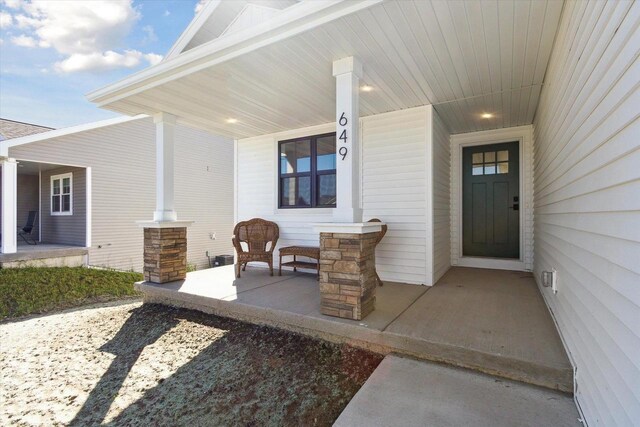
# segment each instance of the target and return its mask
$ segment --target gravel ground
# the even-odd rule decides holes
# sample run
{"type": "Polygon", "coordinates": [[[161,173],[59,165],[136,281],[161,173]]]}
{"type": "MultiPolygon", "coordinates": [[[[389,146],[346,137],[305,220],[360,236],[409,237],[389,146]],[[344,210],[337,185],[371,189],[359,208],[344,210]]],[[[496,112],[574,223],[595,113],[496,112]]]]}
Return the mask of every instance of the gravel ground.
{"type": "Polygon", "coordinates": [[[0,425],[133,425],[138,426],[183,425],[196,426],[331,425],[349,401],[381,361],[382,356],[347,346],[336,345],[267,327],[262,327],[192,311],[161,306],[130,304],[93,308],[0,324],[0,425]]]}

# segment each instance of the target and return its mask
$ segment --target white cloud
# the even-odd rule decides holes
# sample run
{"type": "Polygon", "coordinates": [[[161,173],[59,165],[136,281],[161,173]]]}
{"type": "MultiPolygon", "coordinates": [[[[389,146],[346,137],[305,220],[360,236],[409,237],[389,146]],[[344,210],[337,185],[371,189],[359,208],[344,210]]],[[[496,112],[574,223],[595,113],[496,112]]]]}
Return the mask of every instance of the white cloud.
{"type": "Polygon", "coordinates": [[[17,9],[21,6],[22,2],[21,0],[4,0],[3,2],[8,8],[17,9]]]}
{"type": "Polygon", "coordinates": [[[38,26],[39,22],[39,20],[35,18],[31,18],[25,15],[21,14],[15,16],[15,20],[17,24],[18,27],[22,29],[31,28],[38,26]]]}
{"type": "Polygon", "coordinates": [[[152,66],[157,64],[162,61],[163,57],[164,56],[152,53],[148,53],[150,54],[145,54],[144,57],[149,63],[152,66]]]}
{"type": "Polygon", "coordinates": [[[39,38],[48,43],[59,52],[65,54],[70,54],[82,53],[86,54],[109,50],[122,43],[140,16],[129,1],[104,1],[96,0],[88,2],[65,1],[57,2],[35,0],[24,5],[24,9],[31,20],[23,19],[24,24],[32,27],[39,38]]]}
{"type": "Polygon", "coordinates": [[[55,69],[60,72],[67,73],[85,71],[100,71],[121,68],[132,68],[141,64],[143,59],[153,65],[161,60],[162,56],[154,54],[145,54],[136,50],[127,50],[123,53],[111,51],[107,51],[103,53],[93,53],[85,54],[79,53],[70,55],[68,58],[55,64],[55,69]]]}
{"type": "MultiPolygon", "coordinates": [[[[14,43],[29,47],[53,48],[65,57],[53,67],[60,72],[93,71],[135,67],[144,61],[154,64],[159,56],[152,53],[144,53],[134,50],[117,51],[119,47],[124,45],[125,40],[140,17],[139,11],[133,7],[132,0],[55,1],[43,0],[20,1],[12,0],[3,0],[7,6],[20,9],[20,13],[14,17],[16,25],[28,34],[11,39],[14,43]]],[[[157,37],[151,26],[143,27],[146,41],[156,41],[157,37]]]]}
{"type": "Polygon", "coordinates": [[[195,7],[195,12],[196,14],[200,12],[204,7],[206,3],[208,3],[209,0],[199,0],[195,7]]]}
{"type": "Polygon", "coordinates": [[[23,47],[32,48],[36,47],[38,43],[35,39],[29,36],[27,36],[23,34],[23,35],[16,36],[11,38],[11,42],[17,46],[23,47]]]}
{"type": "Polygon", "coordinates": [[[0,29],[8,28],[8,27],[12,25],[13,21],[12,15],[6,12],[0,12],[0,29]]]}
{"type": "Polygon", "coordinates": [[[165,10],[164,15],[166,17],[170,16],[170,14],[171,14],[169,10],[165,10]]]}

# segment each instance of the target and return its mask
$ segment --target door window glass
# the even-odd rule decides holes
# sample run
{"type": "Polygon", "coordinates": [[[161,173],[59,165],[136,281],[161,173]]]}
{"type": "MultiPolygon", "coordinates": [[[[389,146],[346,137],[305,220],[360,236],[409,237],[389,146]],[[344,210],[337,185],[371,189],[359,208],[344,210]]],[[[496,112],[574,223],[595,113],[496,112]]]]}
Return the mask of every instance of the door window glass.
{"type": "Polygon", "coordinates": [[[505,174],[509,173],[509,166],[508,162],[509,158],[509,152],[506,150],[502,150],[497,152],[491,151],[480,153],[472,153],[472,175],[484,175],[505,174]]]}

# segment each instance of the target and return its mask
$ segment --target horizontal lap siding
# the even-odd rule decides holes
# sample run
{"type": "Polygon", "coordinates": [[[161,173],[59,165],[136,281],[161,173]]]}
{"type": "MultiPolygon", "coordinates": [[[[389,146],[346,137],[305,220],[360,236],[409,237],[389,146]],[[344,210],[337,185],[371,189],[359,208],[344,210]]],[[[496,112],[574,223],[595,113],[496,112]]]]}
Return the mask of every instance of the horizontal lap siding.
{"type": "Polygon", "coordinates": [[[433,285],[439,280],[450,267],[451,263],[450,212],[450,187],[451,157],[449,131],[434,109],[432,112],[433,178],[433,285]]]}
{"type": "MultiPolygon", "coordinates": [[[[18,173],[17,178],[17,225],[20,229],[25,225],[28,218],[28,213],[33,210],[38,211],[39,207],[38,201],[39,195],[39,179],[38,175],[23,175],[18,173]]],[[[33,229],[31,235],[37,241],[39,237],[39,218],[37,218],[33,229]]],[[[19,236],[18,241],[22,240],[19,236]]],[[[0,222],[1,220],[1,211],[0,213],[0,222]]],[[[0,185],[1,183],[1,175],[0,177],[0,185]]],[[[2,200],[0,194],[0,201],[2,200]]],[[[0,165],[0,171],[2,169],[0,165]]]]}
{"type": "Polygon", "coordinates": [[[42,205],[41,210],[42,242],[68,245],[85,246],[86,242],[86,216],[87,212],[86,197],[86,169],[74,167],[62,167],[41,172],[42,205]],[[72,173],[72,215],[51,215],[51,177],[55,175],[65,174],[72,173]]]}
{"type": "Polygon", "coordinates": [[[181,126],[177,131],[176,150],[175,201],[178,218],[195,221],[188,229],[187,260],[201,269],[208,266],[207,251],[211,255],[233,254],[231,239],[233,232],[233,157],[234,149],[232,140],[213,136],[204,132],[181,126]],[[215,240],[210,238],[211,233],[215,235],[215,240]]]}
{"type": "Polygon", "coordinates": [[[558,295],[543,287],[543,293],[558,322],[559,327],[577,369],[577,399],[589,425],[632,425],[640,419],[640,293],[640,154],[638,112],[640,108],[638,47],[640,43],[640,4],[628,2],[567,2],[565,6],[534,125],[535,147],[535,272],[538,278],[543,270],[558,269],[558,295]]]}
{"type": "MultiPolygon", "coordinates": [[[[412,109],[362,118],[362,201],[364,220],[377,217],[389,225],[388,233],[376,250],[377,271],[383,280],[422,284],[426,282],[426,261],[427,256],[425,203],[426,197],[426,107],[412,109]]],[[[258,217],[277,222],[280,228],[279,247],[297,244],[319,246],[318,233],[313,230],[312,223],[333,221],[332,210],[277,209],[277,141],[302,136],[330,132],[335,128],[326,126],[321,128],[295,130],[282,134],[239,140],[237,144],[237,221],[258,217]]]]}
{"type": "Polygon", "coordinates": [[[363,161],[362,178],[363,217],[365,221],[371,218],[378,218],[388,224],[388,232],[376,250],[376,268],[382,280],[424,284],[431,280],[426,261],[431,255],[431,248],[427,246],[427,218],[426,211],[427,199],[430,195],[426,188],[427,170],[427,114],[430,114],[430,107],[423,107],[362,118],[363,161]]]}
{"type": "MultiPolygon", "coordinates": [[[[312,223],[332,221],[332,209],[323,209],[318,213],[312,213],[308,210],[300,209],[280,210],[276,205],[278,187],[277,186],[276,141],[289,138],[271,135],[263,137],[237,141],[237,184],[238,188],[237,199],[237,219],[240,221],[258,217],[276,222],[281,230],[277,248],[294,245],[319,246],[318,233],[313,230],[312,223]]],[[[275,262],[278,263],[277,250],[275,262]]],[[[306,135],[304,131],[300,135],[306,135]]]]}
{"type": "MultiPolygon", "coordinates": [[[[17,226],[21,228],[25,226],[28,218],[29,211],[39,211],[39,179],[38,175],[22,175],[18,174],[17,179],[17,189],[18,193],[17,200],[17,226]]],[[[39,237],[39,219],[37,216],[31,235],[37,241],[39,237]]],[[[23,239],[18,238],[19,241],[23,239]]]]}
{"type": "MultiPolygon", "coordinates": [[[[155,128],[152,119],[148,118],[105,127],[62,137],[11,148],[9,155],[21,159],[92,167],[92,246],[89,253],[91,264],[119,269],[142,270],[143,231],[134,221],[152,219],[155,203],[155,128]]],[[[230,235],[233,225],[233,198],[228,189],[232,187],[233,171],[233,141],[181,126],[176,128],[176,208],[179,218],[197,222],[188,231],[188,262],[204,268],[207,264],[206,249],[213,254],[231,253],[230,235]],[[216,241],[209,238],[209,232],[216,232],[216,241]],[[210,172],[206,173],[206,165],[210,165],[210,172]]]]}

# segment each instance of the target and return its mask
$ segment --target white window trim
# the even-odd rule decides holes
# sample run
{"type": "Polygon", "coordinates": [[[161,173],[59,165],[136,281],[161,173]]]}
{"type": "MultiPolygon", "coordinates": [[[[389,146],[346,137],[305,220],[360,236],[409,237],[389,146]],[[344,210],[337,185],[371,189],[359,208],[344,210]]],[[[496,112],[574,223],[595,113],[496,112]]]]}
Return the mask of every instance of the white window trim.
{"type": "MultiPolygon", "coordinates": [[[[53,175],[50,178],[50,190],[49,199],[50,207],[50,214],[53,216],[68,216],[73,215],[73,172],[63,174],[53,175]],[[61,191],[60,196],[63,196],[62,189],[62,181],[65,177],[70,179],[70,210],[63,212],[57,212],[53,211],[53,205],[52,201],[53,193],[53,184],[55,180],[60,180],[60,187],[61,191]]],[[[61,200],[61,207],[62,205],[62,198],[61,200]]]]}
{"type": "Polygon", "coordinates": [[[285,131],[283,132],[272,134],[273,159],[272,172],[272,177],[274,185],[273,202],[273,214],[286,216],[299,215],[331,216],[335,207],[320,207],[306,208],[302,207],[292,208],[279,208],[279,176],[278,171],[280,166],[279,161],[280,157],[279,148],[279,142],[290,139],[302,138],[306,136],[318,135],[320,134],[334,132],[336,128],[334,123],[328,124],[318,125],[309,127],[285,131]]]}

